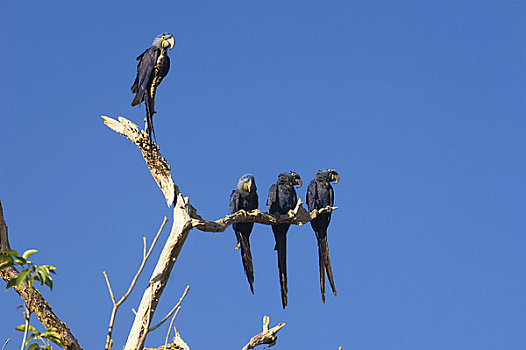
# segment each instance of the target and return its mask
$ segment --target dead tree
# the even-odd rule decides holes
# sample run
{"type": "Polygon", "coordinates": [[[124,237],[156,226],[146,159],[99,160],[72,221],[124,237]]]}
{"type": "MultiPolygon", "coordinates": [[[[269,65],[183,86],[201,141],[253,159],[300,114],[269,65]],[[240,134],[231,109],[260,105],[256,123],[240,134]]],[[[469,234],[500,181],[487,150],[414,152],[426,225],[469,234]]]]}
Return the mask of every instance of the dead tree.
{"type": "Polygon", "coordinates": [[[268,225],[283,223],[302,225],[310,221],[320,213],[333,211],[337,207],[328,207],[308,213],[303,207],[300,199],[297,206],[286,215],[272,215],[255,210],[249,212],[240,211],[215,221],[209,221],[202,218],[191,204],[189,198],[184,196],[174,182],[170,172],[171,168],[168,162],[161,156],[158,146],[150,141],[146,133],[133,123],[125,118],[119,117],[118,120],[103,116],[104,122],[109,128],[126,137],[136,144],[141,152],[152,175],[162,192],[169,207],[173,205],[173,219],[171,231],[144,293],[138,309],[124,349],[129,350],[143,349],[147,334],[156,309],[173,267],[190,232],[194,228],[207,232],[222,232],[233,223],[252,222],[268,225]]]}
{"type": "MultiPolygon", "coordinates": [[[[187,288],[180,301],[158,325],[151,327],[151,322],[174,265],[191,230],[195,228],[205,232],[223,233],[227,227],[235,223],[252,222],[267,225],[274,225],[280,223],[303,225],[321,213],[332,212],[337,207],[328,207],[308,212],[299,198],[296,208],[285,215],[271,215],[255,209],[249,212],[242,210],[215,221],[205,220],[190,203],[189,198],[184,196],[172,179],[170,164],[161,156],[158,146],[150,141],[146,133],[129,120],[121,117],[116,120],[103,116],[106,125],[135,143],[141,152],[154,179],[161,190],[168,206],[173,206],[173,220],[170,234],[161,253],[148,284],[144,292],[125,346],[124,350],[142,350],[148,333],[159,326],[173,314],[171,327],[187,288]]],[[[46,328],[55,327],[67,349],[82,350],[68,326],[55,315],[47,302],[36,288],[23,284],[14,289],[26,303],[32,297],[31,310],[46,328]]],[[[166,221],[165,220],[147,253],[145,240],[143,260],[128,290],[120,300],[116,300],[106,274],[105,275],[113,305],[106,345],[106,349],[111,349],[112,343],[111,335],[117,309],[128,296],[133,288],[141,272],[166,221]]],[[[264,344],[273,345],[276,340],[275,334],[284,326],[283,322],[269,330],[268,325],[268,316],[264,317],[263,332],[252,338],[245,348],[250,349],[257,345],[264,344]]],[[[7,227],[0,202],[0,250],[10,250],[7,227]]],[[[175,329],[176,335],[172,344],[166,344],[157,349],[189,349],[175,329]]],[[[15,268],[10,267],[0,270],[0,277],[7,282],[17,278],[19,274],[15,268]]]]}

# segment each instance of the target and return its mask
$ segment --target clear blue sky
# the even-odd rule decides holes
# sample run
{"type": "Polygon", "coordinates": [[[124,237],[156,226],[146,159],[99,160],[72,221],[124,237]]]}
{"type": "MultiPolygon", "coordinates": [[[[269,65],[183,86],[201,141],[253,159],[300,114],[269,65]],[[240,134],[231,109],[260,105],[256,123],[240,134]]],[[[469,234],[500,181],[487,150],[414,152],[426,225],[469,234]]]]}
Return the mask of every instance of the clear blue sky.
{"type": "MultiPolygon", "coordinates": [[[[58,267],[53,293],[45,292],[56,313],[69,325],[85,350],[103,348],[111,306],[102,271],[107,270],[117,294],[122,295],[138,265],[144,234],[151,240],[164,217],[171,214],[135,146],[105,127],[99,115],[124,116],[142,125],[145,110],[130,107],[137,57],[161,31],[173,32],[177,46],[170,52],[173,67],[157,93],[156,133],[163,155],[171,162],[175,180],[205,218],[218,219],[227,213],[229,195],[241,173],[255,173],[263,210],[267,192],[279,172],[296,170],[307,184],[318,169],[332,167],[339,171],[342,181],[334,187],[338,210],[334,215],[328,235],[338,296],[328,295],[326,305],[320,301],[316,239],[309,226],[291,228],[288,237],[289,307],[281,310],[273,236],[268,226],[256,226],[252,235],[256,295],[249,292],[232,230],[219,234],[192,232],[174,269],[156,316],[158,320],[175,304],[187,284],[192,287],[175,324],[192,349],[239,349],[260,330],[262,315],[269,314],[272,324],[287,322],[278,339],[279,349],[431,349],[526,349],[526,235],[524,214],[526,206],[526,83],[526,4],[522,1],[181,1],[5,2],[0,15],[2,46],[0,193],[14,249],[38,248],[34,261],[58,267]]],[[[11,290],[0,297],[0,341],[13,336],[15,326],[22,323],[18,299],[11,290]]],[[[137,290],[117,314],[115,349],[123,345],[142,291],[137,290]]],[[[149,335],[147,345],[158,346],[164,342],[166,327],[149,335]]],[[[143,289],[154,266],[151,261],[138,285],[143,289]]],[[[165,232],[153,255],[156,259],[169,231],[165,232]]],[[[298,194],[304,198],[306,185],[298,194]]]]}

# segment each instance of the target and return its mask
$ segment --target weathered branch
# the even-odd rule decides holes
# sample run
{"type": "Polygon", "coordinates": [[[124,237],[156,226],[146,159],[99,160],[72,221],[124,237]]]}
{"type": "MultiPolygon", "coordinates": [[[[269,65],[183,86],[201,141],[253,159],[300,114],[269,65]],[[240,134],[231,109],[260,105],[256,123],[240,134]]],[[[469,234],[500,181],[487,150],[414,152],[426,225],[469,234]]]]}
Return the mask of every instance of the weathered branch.
{"type": "Polygon", "coordinates": [[[110,350],[112,346],[112,334],[116,313],[119,307],[128,297],[132,291],[152,251],[155,246],[158,239],[168,219],[165,217],[156,235],[153,240],[148,252],[146,252],[146,239],[147,238],[143,237],[143,256],[141,264],[129,287],[127,291],[121,298],[117,303],[107,275],[105,271],[103,272],[107,285],[113,305],[112,311],[111,313],[108,331],[105,348],[105,350],[110,350]]]}
{"type": "Polygon", "coordinates": [[[188,285],[180,298],[178,302],[166,316],[155,326],[149,329],[148,332],[150,332],[156,329],[162,325],[174,312],[179,309],[182,302],[187,294],[189,290],[190,286],[188,285]]]}
{"type": "Polygon", "coordinates": [[[192,206],[193,210],[191,214],[193,227],[205,232],[223,232],[229,226],[235,223],[248,222],[252,222],[267,225],[273,225],[281,223],[285,223],[299,225],[303,225],[315,218],[322,213],[330,213],[338,208],[328,206],[319,210],[315,210],[309,213],[302,205],[303,203],[301,199],[299,199],[295,209],[289,211],[287,215],[273,215],[259,211],[258,209],[248,212],[244,210],[228,215],[225,218],[214,221],[208,221],[202,218],[192,206]]]}
{"type": "Polygon", "coordinates": [[[121,117],[117,120],[104,116],[102,116],[106,125],[113,130],[122,135],[125,136],[137,145],[141,152],[151,173],[164,195],[168,206],[170,207],[174,201],[175,196],[178,192],[177,186],[175,185],[170,173],[171,168],[167,161],[163,158],[159,152],[159,147],[154,143],[150,141],[146,132],[140,129],[137,125],[125,118],[121,117]]]}
{"type": "Polygon", "coordinates": [[[270,329],[269,328],[269,316],[264,316],[263,321],[263,331],[250,339],[249,343],[241,350],[246,350],[253,349],[259,345],[268,344],[264,347],[270,347],[276,344],[277,338],[276,334],[286,323],[280,323],[276,326],[270,329]]]}
{"type": "Polygon", "coordinates": [[[304,209],[300,199],[294,210],[289,211],[288,215],[274,216],[256,210],[250,212],[240,211],[217,221],[208,221],[202,218],[194,207],[190,205],[188,197],[182,195],[171,177],[169,164],[160,154],[159,147],[150,141],[146,133],[133,123],[125,118],[119,117],[118,121],[103,115],[104,123],[113,130],[125,136],[135,143],[140,150],[152,175],[162,191],[169,207],[174,202],[173,221],[171,232],[161,254],[149,283],[143,295],[125,346],[123,350],[139,350],[143,349],[148,330],[160,298],[179,254],[191,229],[196,228],[202,231],[213,232],[223,232],[229,225],[239,222],[255,222],[268,225],[283,223],[302,225],[308,222],[323,212],[332,212],[337,207],[328,207],[309,213],[304,209]]]}
{"type": "Polygon", "coordinates": [[[143,295],[124,349],[127,350],[138,350],[143,349],[147,333],[160,298],[169,278],[170,274],[189,233],[192,228],[190,214],[190,208],[187,197],[179,193],[173,211],[173,223],[171,232],[162,251],[149,283],[143,295]]]}
{"type": "Polygon", "coordinates": [[[163,345],[157,348],[144,348],[144,350],[190,350],[189,346],[188,346],[180,336],[180,334],[178,333],[176,328],[174,326],[174,329],[175,333],[176,333],[172,343],[170,344],[163,345]]]}
{"type": "MultiPolygon", "coordinates": [[[[15,290],[30,308],[30,311],[36,315],[44,327],[49,328],[54,327],[62,340],[64,341],[65,349],[72,350],[82,350],[78,343],[78,342],[71,332],[68,326],[57,317],[53,312],[51,307],[37,289],[30,287],[27,283],[23,283],[18,287],[14,287],[15,290]]],[[[0,201],[0,231],[2,240],[1,245],[2,249],[9,247],[9,243],[7,239],[7,226],[4,219],[0,201]]],[[[6,283],[19,276],[19,272],[12,267],[1,269],[0,276],[6,283]]]]}
{"type": "MultiPolygon", "coordinates": [[[[170,338],[170,332],[174,323],[175,319],[177,315],[181,309],[181,302],[182,304],[184,298],[188,292],[189,287],[191,286],[187,286],[185,291],[183,295],[173,310],[175,310],[175,312],[172,318],[168,327],[168,333],[166,333],[166,338],[164,342],[164,347],[168,346],[168,338],[170,338]]],[[[173,344],[177,344],[182,347],[187,349],[190,350],[177,331],[177,328],[174,327],[175,336],[174,339],[173,344]]],[[[164,321],[163,319],[159,325],[161,325],[164,321]]]]}
{"type": "Polygon", "coordinates": [[[8,338],[4,344],[2,348],[2,350],[6,349],[5,348],[12,338],[8,338]]]}

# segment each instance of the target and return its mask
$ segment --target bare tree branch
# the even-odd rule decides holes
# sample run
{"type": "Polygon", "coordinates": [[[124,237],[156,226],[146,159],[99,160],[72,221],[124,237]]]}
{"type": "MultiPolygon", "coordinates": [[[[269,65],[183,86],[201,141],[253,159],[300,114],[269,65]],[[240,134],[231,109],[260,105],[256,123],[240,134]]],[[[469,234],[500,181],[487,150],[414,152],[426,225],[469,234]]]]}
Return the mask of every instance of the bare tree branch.
{"type": "Polygon", "coordinates": [[[166,160],[159,154],[159,147],[150,141],[146,132],[142,130],[132,122],[125,118],[119,116],[118,121],[108,117],[102,116],[106,125],[113,130],[129,139],[136,144],[141,151],[147,165],[150,170],[153,177],[164,194],[168,206],[171,206],[178,191],[170,174],[170,166],[166,160]]]}
{"type": "MultiPolygon", "coordinates": [[[[150,332],[160,327],[172,314],[173,313],[179,308],[182,302],[187,294],[189,290],[190,286],[188,285],[180,298],[178,302],[166,316],[155,326],[149,329],[148,332],[150,332]]],[[[171,327],[172,326],[168,327],[171,328],[171,327]]]]}
{"type": "MultiPolygon", "coordinates": [[[[170,324],[168,328],[168,330],[165,341],[165,347],[167,346],[170,333],[172,327],[176,317],[178,313],[181,308],[180,305],[176,310],[176,311],[173,316],[170,322],[170,324]]],[[[174,325],[174,330],[177,337],[177,333],[178,333],[176,328],[174,325]]],[[[174,340],[175,342],[175,339],[174,340]]]]}
{"type": "Polygon", "coordinates": [[[192,229],[188,199],[179,193],[173,211],[173,223],[171,232],[162,251],[149,283],[143,295],[133,324],[125,346],[125,350],[138,350],[143,349],[146,336],[152,319],[171,272],[191,229],[192,229]]]}
{"type": "MultiPolygon", "coordinates": [[[[53,312],[51,307],[37,289],[28,285],[27,283],[23,283],[18,287],[14,287],[15,290],[26,303],[26,304],[30,306],[30,311],[36,315],[44,327],[49,328],[53,327],[57,329],[57,333],[64,342],[65,349],[72,350],[82,350],[78,343],[78,342],[67,325],[58,318],[53,312]]],[[[7,247],[9,247],[9,242],[7,239],[7,226],[4,219],[1,203],[0,201],[0,222],[1,246],[2,250],[7,247]]],[[[0,270],[0,277],[6,282],[8,282],[19,277],[19,273],[14,267],[8,267],[0,270]]]]}
{"type": "Polygon", "coordinates": [[[155,311],[174,265],[190,231],[194,228],[208,232],[223,232],[229,225],[239,222],[255,222],[268,225],[283,223],[302,225],[308,222],[323,212],[332,212],[337,207],[328,207],[308,213],[303,207],[300,199],[296,208],[286,215],[276,216],[270,215],[257,210],[249,212],[240,211],[217,221],[209,221],[202,218],[190,203],[188,198],[182,195],[172,179],[168,162],[160,154],[159,147],[150,141],[146,133],[133,123],[125,118],[119,117],[118,120],[103,116],[104,123],[113,130],[125,136],[137,145],[141,152],[152,175],[165,196],[168,206],[174,202],[172,230],[162,251],[149,283],[143,295],[125,346],[123,350],[139,350],[143,349],[147,333],[155,311]]]}
{"type": "Polygon", "coordinates": [[[106,350],[110,350],[112,345],[112,334],[116,313],[119,307],[128,297],[132,291],[153,249],[168,219],[165,217],[156,235],[153,240],[148,252],[146,252],[146,239],[147,238],[143,237],[143,258],[140,266],[129,287],[127,291],[121,298],[117,303],[106,272],[104,270],[103,272],[109,291],[112,300],[113,306],[111,314],[105,348],[106,350]]]}
{"type": "Polygon", "coordinates": [[[224,232],[227,227],[235,223],[252,222],[267,225],[274,225],[283,223],[299,225],[303,225],[315,218],[322,213],[330,213],[338,208],[328,206],[319,210],[316,209],[310,213],[303,207],[303,203],[301,199],[299,199],[295,209],[290,211],[285,215],[280,215],[264,213],[256,209],[249,212],[242,210],[226,216],[225,218],[214,221],[208,221],[202,218],[192,206],[193,210],[191,214],[192,218],[192,226],[202,231],[209,232],[224,232]]]}
{"type": "MultiPolygon", "coordinates": [[[[2,348],[2,350],[4,350],[8,343],[10,342],[11,338],[8,338],[4,344],[2,348]]],[[[1,206],[0,209],[1,211],[1,206]]]]}
{"type": "Polygon", "coordinates": [[[259,345],[268,344],[264,347],[270,347],[276,344],[277,338],[276,334],[286,323],[281,323],[274,327],[269,330],[269,317],[264,315],[263,322],[263,331],[250,339],[249,343],[241,350],[246,350],[253,349],[259,345]]]}

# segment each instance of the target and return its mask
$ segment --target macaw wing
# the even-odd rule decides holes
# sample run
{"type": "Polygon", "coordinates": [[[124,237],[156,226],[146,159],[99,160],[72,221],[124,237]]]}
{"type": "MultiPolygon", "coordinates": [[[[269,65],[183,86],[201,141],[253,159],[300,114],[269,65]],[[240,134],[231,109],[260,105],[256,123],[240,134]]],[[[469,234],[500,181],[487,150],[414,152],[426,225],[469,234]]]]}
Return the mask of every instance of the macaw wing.
{"type": "Polygon", "coordinates": [[[132,104],[133,106],[143,101],[146,93],[148,89],[154,74],[154,70],[160,51],[159,49],[152,47],[144,52],[139,56],[137,58],[139,61],[137,68],[137,74],[136,79],[132,87],[132,92],[137,93],[137,97],[132,104]]]}
{"type": "Polygon", "coordinates": [[[329,202],[330,206],[334,206],[334,192],[333,187],[329,184],[328,188],[329,194],[329,202]]]}
{"type": "Polygon", "coordinates": [[[313,179],[313,181],[311,181],[307,189],[307,192],[306,201],[309,211],[313,211],[315,209],[316,203],[316,198],[317,192],[316,187],[316,183],[313,179]]]}
{"type": "MultiPolygon", "coordinates": [[[[134,82],[131,88],[132,93],[137,93],[138,91],[139,74],[140,70],[140,62],[139,62],[137,66],[137,74],[134,82]]],[[[135,59],[139,61],[141,60],[144,55],[149,49],[147,49],[140,55],[135,59]]]]}
{"type": "Polygon", "coordinates": [[[274,213],[279,212],[279,207],[277,189],[277,185],[273,184],[269,190],[269,192],[267,200],[267,206],[269,206],[269,213],[273,214],[274,213]]]}
{"type": "Polygon", "coordinates": [[[250,209],[253,210],[258,208],[259,199],[257,193],[255,193],[254,196],[253,200],[250,204],[250,209]]]}
{"type": "Polygon", "coordinates": [[[240,203],[239,192],[235,190],[233,190],[230,197],[230,204],[229,202],[230,212],[233,213],[234,213],[238,211],[240,207],[240,203]]]}

